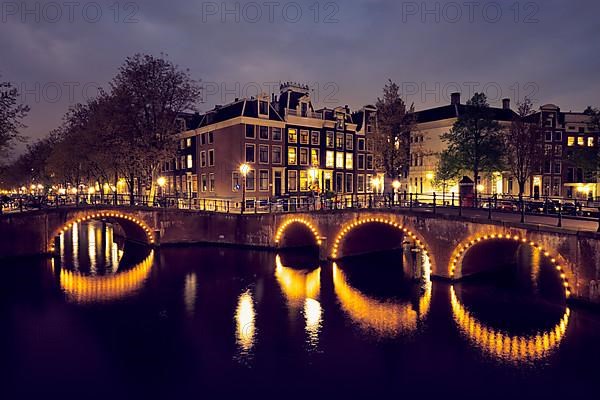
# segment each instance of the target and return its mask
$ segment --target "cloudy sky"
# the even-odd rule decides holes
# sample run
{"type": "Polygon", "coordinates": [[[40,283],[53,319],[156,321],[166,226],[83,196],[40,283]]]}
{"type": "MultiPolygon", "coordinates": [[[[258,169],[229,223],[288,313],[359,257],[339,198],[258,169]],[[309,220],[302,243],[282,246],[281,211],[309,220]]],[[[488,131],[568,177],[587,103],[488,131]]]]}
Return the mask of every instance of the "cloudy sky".
{"type": "Polygon", "coordinates": [[[354,108],[375,101],[388,77],[400,84],[407,102],[414,102],[417,109],[447,104],[450,92],[462,91],[463,100],[475,91],[485,91],[493,104],[500,104],[502,97],[509,97],[514,103],[529,95],[539,104],[555,103],[565,110],[582,110],[588,105],[600,106],[600,2],[588,0],[488,1],[457,1],[348,0],[246,1],[234,2],[185,0],[119,1],[2,1],[0,15],[0,75],[21,88],[23,100],[31,106],[26,135],[37,139],[56,126],[69,105],[94,95],[96,86],[106,86],[125,57],[140,52],[156,54],[166,53],[171,60],[185,68],[205,86],[201,110],[261,91],[270,93],[279,81],[294,81],[309,84],[319,106],[347,104],[354,108]]]}

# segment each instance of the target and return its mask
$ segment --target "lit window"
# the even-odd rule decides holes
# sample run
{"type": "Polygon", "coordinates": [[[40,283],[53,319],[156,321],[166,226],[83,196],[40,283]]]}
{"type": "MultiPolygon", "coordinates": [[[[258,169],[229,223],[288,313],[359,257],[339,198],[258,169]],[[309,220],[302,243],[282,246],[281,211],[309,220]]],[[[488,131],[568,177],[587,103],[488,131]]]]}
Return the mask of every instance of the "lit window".
{"type": "Polygon", "coordinates": [[[336,153],[336,168],[344,169],[344,153],[340,152],[336,153]]]}
{"type": "Polygon", "coordinates": [[[584,146],[584,137],[580,136],[577,139],[577,144],[580,146],[584,146]]]}
{"type": "Polygon", "coordinates": [[[327,131],[326,134],[326,147],[329,148],[334,148],[334,132],[332,131],[327,131]]]}
{"type": "Polygon", "coordinates": [[[187,138],[186,141],[186,147],[188,147],[188,148],[192,146],[192,140],[191,138],[187,138]]]}
{"type": "Polygon", "coordinates": [[[314,166],[319,166],[320,164],[320,157],[319,149],[313,149],[315,148],[311,149],[311,165],[314,166]]]}
{"type": "Polygon", "coordinates": [[[575,137],[573,136],[568,136],[567,141],[567,146],[569,146],[570,147],[574,145],[575,141],[575,137]]]}
{"type": "Polygon", "coordinates": [[[297,143],[297,130],[292,128],[289,128],[288,131],[288,142],[291,143],[297,143]]]}
{"type": "Polygon", "coordinates": [[[301,130],[300,133],[300,143],[303,144],[308,144],[309,142],[309,131],[307,130],[301,130]]]}
{"type": "Polygon", "coordinates": [[[346,153],[345,157],[346,159],[346,169],[353,169],[353,154],[351,153],[346,153]]]}
{"type": "Polygon", "coordinates": [[[309,187],[308,186],[308,172],[305,170],[301,170],[300,173],[300,191],[308,191],[309,187]]]}
{"type": "Polygon", "coordinates": [[[297,149],[294,147],[289,147],[288,150],[288,164],[291,165],[297,165],[297,149]]]}
{"type": "Polygon", "coordinates": [[[344,147],[344,134],[342,133],[337,133],[336,136],[336,149],[343,149],[344,147]]]}
{"type": "Polygon", "coordinates": [[[594,138],[592,137],[588,137],[587,140],[587,146],[589,147],[593,147],[594,145],[594,138]]]}
{"type": "Polygon", "coordinates": [[[193,162],[192,155],[187,155],[187,167],[188,169],[192,169],[193,167],[193,162]]]}
{"type": "Polygon", "coordinates": [[[334,168],[334,152],[332,151],[326,151],[326,167],[329,168],[334,168]]]}

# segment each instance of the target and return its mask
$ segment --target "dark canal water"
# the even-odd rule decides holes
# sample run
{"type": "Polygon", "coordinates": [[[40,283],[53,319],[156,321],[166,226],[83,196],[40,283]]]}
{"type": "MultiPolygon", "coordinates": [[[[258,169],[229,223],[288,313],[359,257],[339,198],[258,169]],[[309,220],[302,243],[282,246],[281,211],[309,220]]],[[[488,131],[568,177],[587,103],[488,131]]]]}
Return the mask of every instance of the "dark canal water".
{"type": "MultiPolygon", "coordinates": [[[[163,248],[155,253],[119,240],[109,224],[84,224],[62,236],[60,257],[3,263],[0,270],[0,399],[88,399],[317,398],[497,398],[501,399],[596,398],[600,392],[600,313],[566,306],[558,278],[538,254],[521,250],[515,262],[498,272],[482,273],[455,285],[435,280],[422,285],[408,282],[402,277],[401,255],[393,253],[350,259],[335,265],[320,262],[309,252],[280,254],[227,248],[193,247],[163,248]]],[[[482,251],[465,261],[484,271],[492,252],[482,251]]]]}

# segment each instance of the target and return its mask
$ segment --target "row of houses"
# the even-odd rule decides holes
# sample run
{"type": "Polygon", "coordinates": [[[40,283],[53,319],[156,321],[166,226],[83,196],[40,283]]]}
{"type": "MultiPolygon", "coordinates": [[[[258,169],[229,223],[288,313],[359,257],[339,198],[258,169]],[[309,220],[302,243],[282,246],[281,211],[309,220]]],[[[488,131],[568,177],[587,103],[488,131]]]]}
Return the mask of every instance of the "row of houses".
{"type": "MultiPolygon", "coordinates": [[[[352,113],[348,106],[314,109],[308,86],[294,83],[285,83],[280,86],[280,93],[236,100],[226,105],[218,106],[203,115],[186,115],[182,118],[178,157],[164,164],[163,173],[166,183],[162,194],[193,198],[211,198],[240,202],[243,191],[249,203],[284,196],[301,204],[318,193],[330,192],[344,197],[382,190],[383,174],[375,167],[373,135],[376,129],[376,108],[370,104],[352,113]],[[247,164],[248,170],[245,181],[240,171],[241,164],[247,164]]],[[[527,195],[538,196],[573,197],[596,196],[597,182],[586,182],[584,173],[570,164],[566,157],[568,147],[578,146],[597,151],[598,132],[591,130],[589,116],[582,113],[563,112],[554,104],[543,105],[533,117],[544,129],[544,143],[547,156],[543,167],[527,186],[527,195]]],[[[468,106],[461,103],[460,94],[454,93],[448,105],[416,112],[416,125],[410,141],[410,164],[407,175],[401,178],[400,190],[415,193],[430,193],[441,190],[433,185],[438,155],[446,147],[440,136],[449,131],[468,106]]],[[[477,178],[478,189],[486,193],[517,194],[517,182],[505,171],[477,178]]],[[[508,127],[515,116],[506,98],[501,108],[491,108],[494,118],[504,127],[508,127]]]]}

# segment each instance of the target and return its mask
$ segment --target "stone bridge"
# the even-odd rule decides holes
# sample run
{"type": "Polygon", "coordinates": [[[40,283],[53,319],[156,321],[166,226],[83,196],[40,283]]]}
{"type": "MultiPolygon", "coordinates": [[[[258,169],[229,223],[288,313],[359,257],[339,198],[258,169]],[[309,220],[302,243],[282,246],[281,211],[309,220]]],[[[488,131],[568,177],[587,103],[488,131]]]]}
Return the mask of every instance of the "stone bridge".
{"type": "Polygon", "coordinates": [[[515,257],[517,249],[529,246],[553,264],[564,287],[566,297],[572,297],[586,301],[600,302],[598,284],[600,276],[600,235],[593,232],[585,232],[535,225],[456,216],[415,210],[344,210],[291,213],[251,214],[231,214],[170,209],[134,208],[94,206],[83,208],[60,208],[4,215],[0,216],[0,258],[54,253],[57,236],[77,223],[92,219],[111,221],[121,228],[121,234],[130,240],[154,246],[199,243],[273,249],[312,245],[318,247],[321,259],[335,260],[349,256],[409,246],[412,250],[428,256],[431,275],[448,279],[459,279],[471,272],[463,269],[463,258],[476,248],[491,266],[515,257]],[[486,243],[507,243],[514,251],[485,251],[486,243]]]}

